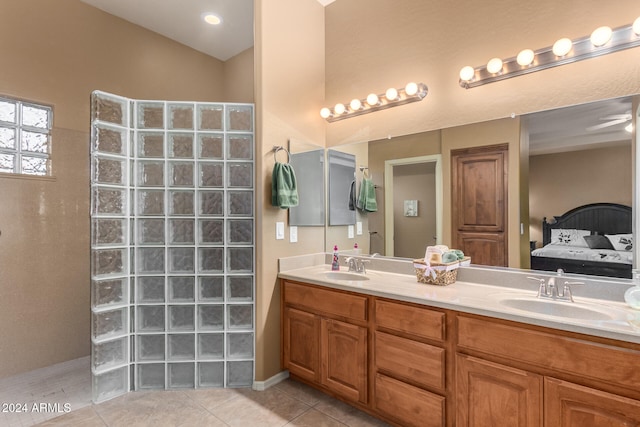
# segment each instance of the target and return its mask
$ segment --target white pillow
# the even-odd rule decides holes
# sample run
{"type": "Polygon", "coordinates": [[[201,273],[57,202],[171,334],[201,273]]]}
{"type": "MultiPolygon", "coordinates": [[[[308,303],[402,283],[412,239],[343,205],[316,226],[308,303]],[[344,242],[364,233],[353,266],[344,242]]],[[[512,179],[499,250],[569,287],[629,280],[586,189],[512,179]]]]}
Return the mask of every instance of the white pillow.
{"type": "Polygon", "coordinates": [[[605,235],[609,240],[616,251],[631,251],[633,248],[633,234],[616,234],[614,235],[605,235]]]}
{"type": "Polygon", "coordinates": [[[592,233],[588,230],[568,229],[551,229],[551,244],[580,247],[588,247],[588,245],[584,239],[584,236],[588,236],[592,233]]]}

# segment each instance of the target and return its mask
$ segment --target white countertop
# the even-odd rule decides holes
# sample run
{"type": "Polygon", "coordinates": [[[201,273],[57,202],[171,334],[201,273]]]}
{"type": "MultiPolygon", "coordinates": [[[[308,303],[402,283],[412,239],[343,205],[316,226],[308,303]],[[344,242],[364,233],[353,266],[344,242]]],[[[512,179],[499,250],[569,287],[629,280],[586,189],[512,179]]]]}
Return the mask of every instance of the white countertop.
{"type": "MultiPolygon", "coordinates": [[[[615,314],[615,320],[601,320],[581,319],[552,316],[508,307],[499,302],[505,298],[536,298],[537,289],[524,289],[517,287],[496,286],[460,281],[447,286],[425,285],[417,282],[415,275],[393,273],[379,270],[369,270],[366,275],[369,279],[364,281],[332,280],[325,275],[330,271],[330,265],[316,262],[322,258],[317,256],[311,265],[293,269],[290,262],[286,269],[281,268],[278,277],[327,287],[442,308],[552,328],[636,343],[640,343],[640,310],[634,310],[623,302],[601,299],[576,297],[574,292],[575,303],[567,302],[559,302],[559,304],[573,304],[615,314]]],[[[347,267],[341,267],[341,271],[347,271],[347,267]]],[[[467,278],[473,274],[464,274],[467,278]]]]}

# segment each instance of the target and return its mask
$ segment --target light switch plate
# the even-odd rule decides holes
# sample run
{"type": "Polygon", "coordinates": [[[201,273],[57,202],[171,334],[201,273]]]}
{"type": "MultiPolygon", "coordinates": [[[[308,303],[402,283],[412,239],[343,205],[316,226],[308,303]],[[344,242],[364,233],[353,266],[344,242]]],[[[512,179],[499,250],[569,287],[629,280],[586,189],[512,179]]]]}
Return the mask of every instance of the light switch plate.
{"type": "Polygon", "coordinates": [[[297,226],[290,226],[289,231],[289,239],[290,243],[296,243],[298,240],[298,230],[297,226]]]}
{"type": "Polygon", "coordinates": [[[348,228],[348,238],[354,238],[354,227],[353,225],[349,225],[348,228]]]}
{"type": "Polygon", "coordinates": [[[283,240],[284,238],[284,222],[276,222],[276,240],[283,240]]]}
{"type": "Polygon", "coordinates": [[[361,235],[363,234],[362,223],[361,221],[357,221],[356,224],[356,233],[357,235],[361,235]]]}

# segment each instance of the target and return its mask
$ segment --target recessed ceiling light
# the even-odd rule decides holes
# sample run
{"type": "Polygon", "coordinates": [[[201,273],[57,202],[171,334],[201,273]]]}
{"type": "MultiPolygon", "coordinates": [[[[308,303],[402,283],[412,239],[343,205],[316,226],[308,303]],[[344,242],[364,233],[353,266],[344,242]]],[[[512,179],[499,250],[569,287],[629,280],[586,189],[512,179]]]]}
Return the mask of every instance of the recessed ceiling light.
{"type": "Polygon", "coordinates": [[[214,14],[205,14],[203,18],[205,22],[211,25],[219,25],[222,21],[222,19],[218,16],[214,14]]]}

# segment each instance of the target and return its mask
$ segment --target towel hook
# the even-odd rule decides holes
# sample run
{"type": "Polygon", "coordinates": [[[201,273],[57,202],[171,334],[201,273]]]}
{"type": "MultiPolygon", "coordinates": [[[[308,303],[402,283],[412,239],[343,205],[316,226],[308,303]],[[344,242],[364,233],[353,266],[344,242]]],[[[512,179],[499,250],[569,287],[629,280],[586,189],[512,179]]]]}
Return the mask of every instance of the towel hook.
{"type": "Polygon", "coordinates": [[[278,151],[283,150],[287,155],[287,163],[290,163],[290,154],[288,150],[282,146],[273,146],[274,157],[274,161],[276,162],[278,161],[276,156],[278,151]]]}

